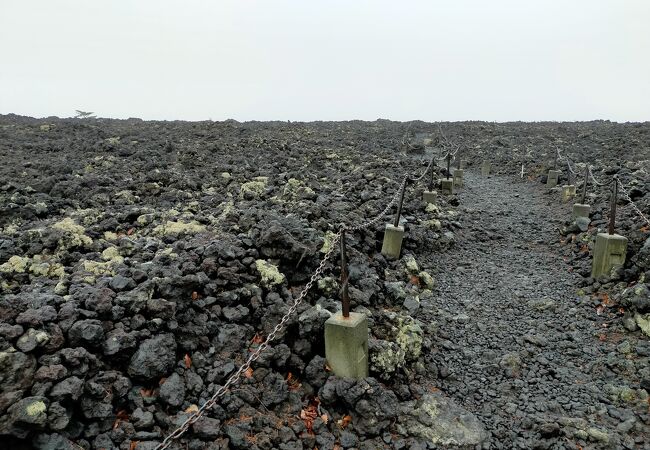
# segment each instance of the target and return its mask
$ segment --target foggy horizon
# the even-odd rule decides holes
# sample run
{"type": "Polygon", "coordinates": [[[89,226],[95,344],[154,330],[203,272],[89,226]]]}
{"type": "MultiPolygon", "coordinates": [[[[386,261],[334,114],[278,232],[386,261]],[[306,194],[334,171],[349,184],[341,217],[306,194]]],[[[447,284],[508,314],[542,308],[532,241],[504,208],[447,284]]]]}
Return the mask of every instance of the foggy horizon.
{"type": "Polygon", "coordinates": [[[45,4],[30,0],[0,5],[0,35],[5,63],[0,70],[0,113],[39,117],[72,117],[77,109],[94,112],[100,118],[195,121],[212,120],[311,122],[384,119],[396,121],[581,122],[585,121],[642,122],[650,121],[650,36],[645,25],[650,22],[650,3],[642,1],[551,1],[522,3],[511,0],[485,3],[471,0],[452,3],[413,1],[398,3],[383,1],[308,3],[291,1],[203,4],[199,2],[116,2],[97,4],[71,0],[45,4]]]}

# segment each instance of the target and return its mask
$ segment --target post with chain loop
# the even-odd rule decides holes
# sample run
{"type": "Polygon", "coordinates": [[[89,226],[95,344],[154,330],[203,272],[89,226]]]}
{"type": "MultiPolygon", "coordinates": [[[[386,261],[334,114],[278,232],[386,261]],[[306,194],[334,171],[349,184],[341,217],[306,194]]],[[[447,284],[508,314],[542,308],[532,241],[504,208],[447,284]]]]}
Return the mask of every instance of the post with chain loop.
{"type": "Polygon", "coordinates": [[[454,182],[451,176],[450,167],[451,157],[451,153],[447,152],[447,171],[446,178],[441,180],[441,190],[443,194],[448,195],[452,195],[454,191],[454,182]]]}
{"type": "Polygon", "coordinates": [[[461,150],[457,150],[456,160],[457,164],[456,168],[453,172],[453,179],[454,187],[462,187],[464,182],[463,181],[463,175],[464,171],[461,166],[460,151],[461,150]]]}
{"type": "Polygon", "coordinates": [[[559,179],[561,172],[558,168],[558,160],[559,152],[556,148],[556,152],[554,160],[553,169],[548,171],[547,180],[547,187],[552,188],[558,185],[559,179]]]}
{"type": "Polygon", "coordinates": [[[340,234],[341,238],[340,246],[341,252],[341,279],[342,311],[331,316],[325,323],[324,331],[325,349],[325,355],[328,364],[336,376],[350,378],[364,378],[368,376],[368,323],[365,314],[350,312],[350,300],[348,294],[349,276],[347,266],[346,239],[345,228],[341,228],[340,234]]]}
{"type": "Polygon", "coordinates": [[[613,235],[615,234],[616,209],[618,193],[618,179],[615,175],[614,179],[611,198],[610,211],[610,215],[608,229],[608,234],[613,235]]]}
{"type": "Polygon", "coordinates": [[[348,291],[348,276],[349,278],[347,262],[346,243],[346,239],[345,228],[342,228],[341,231],[340,243],[341,259],[341,282],[342,312],[343,317],[348,318],[350,314],[350,301],[348,291]]]}
{"type": "Polygon", "coordinates": [[[402,243],[404,235],[404,226],[400,225],[400,218],[402,209],[402,205],[405,193],[408,177],[405,177],[402,183],[401,188],[400,196],[395,217],[393,224],[386,224],[383,243],[382,246],[381,254],[388,259],[399,259],[400,256],[402,243]]]}
{"type": "Polygon", "coordinates": [[[619,181],[616,175],[611,182],[613,185],[611,199],[609,224],[607,233],[599,233],[596,237],[594,248],[592,267],[592,277],[597,278],[603,275],[610,276],[613,269],[624,265],[626,258],[627,245],[628,241],[626,237],[615,234],[615,226],[616,206],[619,181]]]}
{"type": "Polygon", "coordinates": [[[423,202],[428,203],[435,204],[437,200],[437,192],[434,191],[434,178],[436,165],[433,163],[435,157],[430,165],[430,176],[427,190],[424,191],[423,196],[423,202]]]}
{"type": "MultiPolygon", "coordinates": [[[[347,291],[348,276],[347,267],[347,256],[344,243],[339,243],[341,239],[345,240],[345,226],[330,240],[329,249],[322,258],[317,268],[298,296],[293,301],[287,312],[276,325],[266,338],[229,377],[197,411],[191,414],[156,446],[155,450],[166,450],[178,439],[226,394],[239,380],[268,347],[295,313],[316,281],[322,276],[326,264],[338,244],[342,246],[342,264],[345,268],[345,275],[342,279],[342,283],[345,288],[343,295],[348,299],[344,307],[349,315],[345,318],[342,312],[331,317],[325,325],[326,357],[330,366],[336,375],[343,377],[364,378],[368,376],[368,330],[367,319],[364,314],[350,312],[347,291]],[[332,322],[342,321],[344,326],[333,332],[332,322]]],[[[360,231],[374,226],[385,217],[396,202],[406,185],[406,176],[400,187],[383,210],[369,221],[347,228],[348,231],[360,231]]],[[[421,180],[433,164],[433,157],[429,166],[415,181],[421,180]]]]}
{"type": "Polygon", "coordinates": [[[398,227],[400,223],[400,219],[402,211],[404,198],[405,194],[405,191],[408,180],[404,180],[406,181],[403,183],[401,191],[397,209],[393,224],[394,227],[398,227]]]}
{"type": "Polygon", "coordinates": [[[582,189],[581,199],[580,203],[574,203],[572,213],[572,218],[577,221],[578,225],[584,228],[588,227],[589,223],[589,218],[591,209],[590,205],[585,203],[586,201],[586,195],[589,176],[589,165],[585,163],[585,168],[583,184],[582,189]]]}

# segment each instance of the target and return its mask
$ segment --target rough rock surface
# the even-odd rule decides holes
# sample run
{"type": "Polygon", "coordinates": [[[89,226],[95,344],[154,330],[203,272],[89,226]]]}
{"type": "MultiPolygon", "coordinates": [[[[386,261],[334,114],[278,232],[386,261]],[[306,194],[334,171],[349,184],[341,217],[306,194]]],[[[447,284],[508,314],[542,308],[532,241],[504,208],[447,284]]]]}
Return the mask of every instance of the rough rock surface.
{"type": "MultiPolygon", "coordinates": [[[[608,225],[608,190],[590,184],[586,198],[592,209],[590,220],[571,221],[571,202],[561,203],[559,190],[543,185],[557,147],[582,171],[587,160],[600,182],[618,174],[636,205],[649,215],[650,130],[648,124],[576,123],[447,123],[441,128],[468,161],[464,188],[427,206],[421,200],[428,177],[407,187],[402,217],[406,230],[401,260],[387,261],[380,253],[385,217],[367,229],[347,233],[351,309],[367,314],[370,331],[370,378],[344,381],[331,373],[324,358],[323,323],[340,308],[340,271],[334,239],[338,224],[359,225],[381,213],[405,172],[419,173],[442,143],[437,124],[380,121],[327,123],[150,122],[105,120],[37,119],[6,115],[0,121],[0,203],[0,446],[15,449],[152,449],[212,396],[254,351],[289,310],[328,250],[335,250],[318,280],[272,343],[208,413],[188,430],[174,448],[200,449],[467,448],[577,449],[646,448],[650,443],[648,396],[650,385],[650,240],[647,227],[624,195],[620,197],[617,230],[629,239],[626,265],[597,280],[589,276],[594,237],[608,225]],[[482,159],[491,161],[495,176],[480,178],[478,168],[482,159]]],[[[446,169],[434,167],[435,183],[446,169]]]]}

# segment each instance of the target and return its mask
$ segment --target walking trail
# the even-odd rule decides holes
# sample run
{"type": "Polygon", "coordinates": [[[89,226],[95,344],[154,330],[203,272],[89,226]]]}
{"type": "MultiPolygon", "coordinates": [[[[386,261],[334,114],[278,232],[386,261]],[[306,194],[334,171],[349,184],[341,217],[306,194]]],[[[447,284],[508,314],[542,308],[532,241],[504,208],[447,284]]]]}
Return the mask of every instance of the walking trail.
{"type": "Polygon", "coordinates": [[[630,350],[627,336],[608,331],[606,317],[598,315],[594,303],[578,293],[579,275],[573,273],[560,255],[560,225],[570,214],[571,204],[561,204],[557,192],[549,193],[544,185],[506,176],[483,177],[465,170],[465,186],[459,193],[462,229],[458,230],[456,246],[447,252],[426,257],[423,250],[417,257],[429,262],[429,269],[436,272],[437,291],[432,304],[419,311],[420,320],[437,323],[437,333],[432,340],[438,348],[435,357],[442,390],[478,417],[490,434],[488,448],[580,448],[579,442],[588,442],[587,448],[639,448],[634,439],[648,430],[639,417],[648,414],[648,402],[636,388],[639,382],[626,364],[630,350]]]}

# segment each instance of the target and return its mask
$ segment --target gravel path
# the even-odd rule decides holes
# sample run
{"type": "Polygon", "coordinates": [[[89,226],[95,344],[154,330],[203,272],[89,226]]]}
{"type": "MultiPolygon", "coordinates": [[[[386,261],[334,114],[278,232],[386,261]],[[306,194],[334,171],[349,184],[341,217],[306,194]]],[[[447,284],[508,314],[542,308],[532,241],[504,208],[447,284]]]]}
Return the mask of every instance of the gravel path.
{"type": "Polygon", "coordinates": [[[458,232],[456,248],[431,260],[438,284],[433,307],[420,313],[419,319],[438,322],[437,335],[433,340],[439,347],[435,357],[439,369],[440,389],[477,416],[491,434],[487,448],[649,448],[647,394],[639,388],[638,368],[639,357],[647,356],[648,343],[608,329],[608,317],[598,315],[593,301],[578,294],[579,275],[572,273],[560,255],[558,228],[570,213],[570,206],[560,203],[558,193],[548,193],[543,185],[521,181],[514,177],[494,176],[487,178],[466,171],[466,187],[459,193],[462,229],[458,232]]]}

